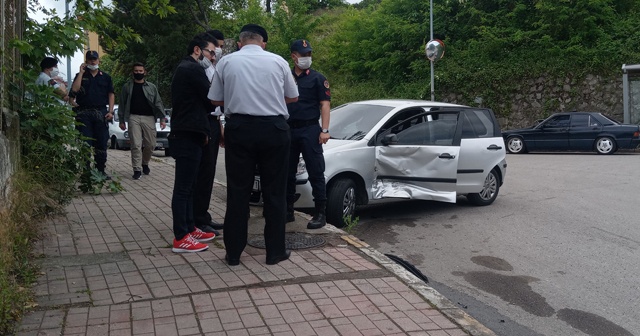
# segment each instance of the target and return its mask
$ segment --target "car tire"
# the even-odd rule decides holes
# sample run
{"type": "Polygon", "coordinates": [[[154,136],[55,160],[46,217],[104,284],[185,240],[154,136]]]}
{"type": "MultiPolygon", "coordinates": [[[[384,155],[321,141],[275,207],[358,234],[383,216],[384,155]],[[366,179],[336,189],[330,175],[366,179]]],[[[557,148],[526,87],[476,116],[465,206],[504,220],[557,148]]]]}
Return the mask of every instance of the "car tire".
{"type": "Polygon", "coordinates": [[[170,150],[169,148],[165,148],[164,150],[164,154],[165,156],[169,156],[171,155],[170,150]]]}
{"type": "Polygon", "coordinates": [[[356,201],[356,183],[352,180],[347,178],[343,178],[337,180],[331,184],[327,193],[327,207],[326,209],[327,221],[337,227],[342,227],[346,226],[345,217],[351,217],[352,219],[355,213],[356,201]]]}
{"type": "Polygon", "coordinates": [[[484,206],[492,204],[494,202],[498,195],[500,187],[500,182],[499,177],[495,169],[491,170],[485,179],[481,193],[472,193],[467,195],[468,201],[473,204],[479,206],[484,206]]]}
{"type": "Polygon", "coordinates": [[[612,154],[617,150],[617,145],[614,139],[610,137],[599,137],[601,138],[597,138],[594,146],[597,153],[605,155],[612,154]]]}
{"type": "Polygon", "coordinates": [[[522,154],[527,152],[524,142],[523,138],[518,136],[512,136],[507,139],[507,149],[509,153],[516,154],[522,154]]]}

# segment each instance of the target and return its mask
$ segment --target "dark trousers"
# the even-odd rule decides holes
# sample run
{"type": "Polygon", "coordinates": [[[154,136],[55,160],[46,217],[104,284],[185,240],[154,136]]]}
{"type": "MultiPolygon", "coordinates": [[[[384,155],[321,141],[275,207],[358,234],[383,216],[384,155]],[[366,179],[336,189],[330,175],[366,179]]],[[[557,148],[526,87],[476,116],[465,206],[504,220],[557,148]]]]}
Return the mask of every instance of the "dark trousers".
{"type": "Polygon", "coordinates": [[[172,209],[174,235],[176,240],[180,240],[187,234],[194,230],[193,205],[194,190],[202,153],[203,143],[194,137],[176,135],[170,135],[168,140],[171,155],[175,160],[175,171],[174,186],[171,205],[172,209]]]}
{"type": "Polygon", "coordinates": [[[322,128],[317,124],[313,125],[291,129],[291,144],[290,148],[288,172],[287,191],[287,201],[292,204],[295,200],[296,184],[296,173],[300,154],[302,154],[304,160],[312,189],[312,194],[315,202],[322,201],[326,201],[326,186],[324,174],[325,168],[325,164],[322,145],[319,142],[319,136],[322,128]]]}
{"type": "Polygon", "coordinates": [[[290,139],[289,127],[283,117],[254,117],[238,115],[232,115],[226,120],[225,131],[225,155],[227,178],[227,209],[224,222],[224,241],[228,256],[232,258],[238,258],[246,246],[248,230],[249,200],[253,185],[255,169],[257,164],[260,173],[264,204],[263,212],[265,219],[264,235],[265,239],[267,258],[272,258],[282,255],[285,250],[286,185],[286,181],[290,139]]]}
{"type": "Polygon", "coordinates": [[[211,130],[211,137],[206,145],[202,149],[202,159],[201,159],[194,191],[193,209],[195,225],[200,227],[209,224],[212,218],[208,211],[211,199],[212,191],[215,175],[221,133],[219,121],[214,117],[210,115],[209,119],[211,130]]]}
{"type": "MultiPolygon", "coordinates": [[[[105,170],[107,158],[107,143],[109,136],[108,126],[105,117],[107,113],[106,109],[103,110],[97,109],[78,110],[75,120],[81,124],[76,126],[79,132],[84,136],[88,138],[86,141],[89,146],[93,148],[96,167],[99,171],[104,172],[105,170]]],[[[87,167],[89,167],[89,163],[87,163],[87,167]]]]}

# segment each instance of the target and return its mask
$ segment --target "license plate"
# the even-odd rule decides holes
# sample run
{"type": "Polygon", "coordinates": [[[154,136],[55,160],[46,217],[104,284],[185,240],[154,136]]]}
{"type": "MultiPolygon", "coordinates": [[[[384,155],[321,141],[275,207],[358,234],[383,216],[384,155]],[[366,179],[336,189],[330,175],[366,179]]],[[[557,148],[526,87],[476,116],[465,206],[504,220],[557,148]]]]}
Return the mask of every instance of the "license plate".
{"type": "Polygon", "coordinates": [[[255,179],[254,177],[253,191],[261,191],[260,180],[257,176],[255,179]]]}

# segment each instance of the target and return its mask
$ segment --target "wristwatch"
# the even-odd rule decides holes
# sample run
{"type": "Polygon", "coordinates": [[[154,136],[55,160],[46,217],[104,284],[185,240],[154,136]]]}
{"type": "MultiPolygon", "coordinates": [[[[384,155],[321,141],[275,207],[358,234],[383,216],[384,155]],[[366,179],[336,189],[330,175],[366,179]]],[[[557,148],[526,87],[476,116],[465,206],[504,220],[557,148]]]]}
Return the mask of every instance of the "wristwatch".
{"type": "Polygon", "coordinates": [[[329,133],[329,130],[327,129],[322,129],[322,133],[329,133]]]}

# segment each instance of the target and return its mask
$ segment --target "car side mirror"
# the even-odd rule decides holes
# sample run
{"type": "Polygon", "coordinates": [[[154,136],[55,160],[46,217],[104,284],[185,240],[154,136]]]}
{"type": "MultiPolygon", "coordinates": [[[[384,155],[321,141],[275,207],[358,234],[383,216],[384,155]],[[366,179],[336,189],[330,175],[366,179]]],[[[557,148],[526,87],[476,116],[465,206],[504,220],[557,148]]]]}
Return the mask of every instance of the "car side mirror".
{"type": "Polygon", "coordinates": [[[394,133],[385,135],[381,141],[381,143],[385,146],[391,145],[397,143],[397,138],[396,134],[392,134],[394,133]]]}

